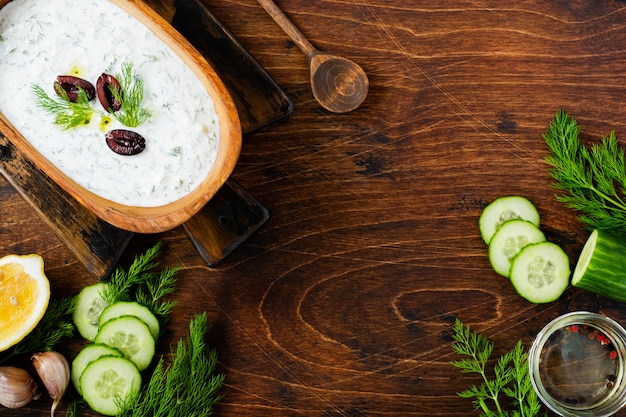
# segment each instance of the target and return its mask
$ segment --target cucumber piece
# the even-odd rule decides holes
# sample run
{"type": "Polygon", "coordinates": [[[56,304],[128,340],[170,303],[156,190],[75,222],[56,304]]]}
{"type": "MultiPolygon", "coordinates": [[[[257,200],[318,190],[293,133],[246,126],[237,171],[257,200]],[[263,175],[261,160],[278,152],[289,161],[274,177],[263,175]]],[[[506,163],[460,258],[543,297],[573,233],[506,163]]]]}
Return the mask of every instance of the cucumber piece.
{"type": "Polygon", "coordinates": [[[85,369],[90,363],[99,358],[105,356],[112,356],[123,357],[122,352],[115,348],[102,344],[91,344],[84,347],[72,361],[71,372],[71,380],[78,393],[81,394],[80,381],[80,377],[85,369]]]}
{"type": "Polygon", "coordinates": [[[488,252],[489,260],[494,270],[499,274],[505,277],[510,277],[511,260],[515,257],[522,248],[528,244],[542,242],[546,240],[545,236],[541,230],[532,222],[524,220],[515,219],[503,223],[494,234],[490,241],[488,252]]]}
{"type": "Polygon", "coordinates": [[[98,331],[98,325],[99,317],[101,313],[107,305],[100,294],[107,288],[109,284],[101,282],[84,287],[80,292],[78,296],[76,306],[73,313],[73,321],[81,336],[89,341],[93,341],[98,331]]]}
{"type": "Polygon", "coordinates": [[[533,303],[546,303],[554,301],[560,297],[569,285],[570,271],[569,259],[566,253],[557,245],[551,242],[540,242],[525,246],[512,260],[510,278],[513,285],[519,294],[524,298],[533,303]]]}
{"type": "Polygon", "coordinates": [[[527,198],[520,196],[505,196],[497,199],[484,208],[479,219],[479,228],[484,242],[488,244],[496,231],[504,222],[515,219],[527,220],[539,227],[540,223],[540,217],[536,208],[527,198]]]}
{"type": "Polygon", "coordinates": [[[95,411],[101,414],[109,416],[114,416],[120,413],[122,403],[137,396],[141,387],[141,374],[135,365],[129,360],[123,357],[105,356],[94,361],[87,365],[80,378],[80,383],[82,395],[87,404],[95,411]]]}
{"type": "Polygon", "coordinates": [[[126,358],[130,359],[137,367],[141,371],[145,370],[150,364],[155,353],[155,341],[149,328],[143,321],[133,316],[122,316],[115,319],[110,320],[101,327],[98,332],[95,339],[95,343],[102,343],[120,350],[126,358]]]}
{"type": "Polygon", "coordinates": [[[574,270],[571,283],[574,287],[583,289],[620,302],[626,302],[626,240],[602,230],[594,230],[584,245],[574,270]]]}
{"type": "Polygon", "coordinates": [[[156,316],[146,307],[134,301],[123,301],[119,302],[116,302],[106,307],[100,316],[99,321],[99,329],[107,322],[111,320],[125,315],[134,316],[140,319],[147,324],[151,331],[152,336],[156,339],[158,338],[160,330],[159,322],[156,316]]]}

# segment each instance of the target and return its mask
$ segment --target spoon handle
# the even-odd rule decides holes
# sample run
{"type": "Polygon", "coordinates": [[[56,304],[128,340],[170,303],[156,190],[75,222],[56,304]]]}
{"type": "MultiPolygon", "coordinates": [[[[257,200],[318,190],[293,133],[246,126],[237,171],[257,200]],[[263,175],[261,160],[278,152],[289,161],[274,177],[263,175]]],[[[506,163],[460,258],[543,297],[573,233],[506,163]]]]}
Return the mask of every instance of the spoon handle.
{"type": "Polygon", "coordinates": [[[310,59],[311,55],[315,53],[316,49],[282,11],[272,0],[256,0],[268,13],[273,19],[304,53],[310,59]]]}

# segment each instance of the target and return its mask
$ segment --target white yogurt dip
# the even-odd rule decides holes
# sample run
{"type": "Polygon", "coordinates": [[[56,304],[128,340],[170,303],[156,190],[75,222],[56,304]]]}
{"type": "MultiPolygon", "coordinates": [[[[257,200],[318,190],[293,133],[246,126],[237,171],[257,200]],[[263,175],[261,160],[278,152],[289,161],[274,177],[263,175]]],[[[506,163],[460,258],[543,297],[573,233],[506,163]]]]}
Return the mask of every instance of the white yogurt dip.
{"type": "Polygon", "coordinates": [[[177,55],[140,22],[107,0],[13,0],[0,10],[0,112],[38,151],[61,171],[88,190],[114,202],[131,206],[153,207],[168,204],[193,191],[207,175],[216,158],[219,140],[219,124],[213,101],[200,81],[177,55]],[[55,97],[53,83],[58,75],[73,75],[90,81],[94,86],[101,73],[119,74],[125,61],[132,63],[134,72],[144,83],[144,106],[153,116],[137,127],[129,128],[111,118],[112,122],[103,128],[100,113],[107,114],[96,98],[91,103],[96,112],[89,125],[65,130],[53,123],[54,118],[39,107],[32,86],[42,86],[50,97],[55,97]],[[106,131],[125,128],[140,134],[146,141],[145,150],[137,155],[125,156],[114,153],[105,142],[106,131]]]}

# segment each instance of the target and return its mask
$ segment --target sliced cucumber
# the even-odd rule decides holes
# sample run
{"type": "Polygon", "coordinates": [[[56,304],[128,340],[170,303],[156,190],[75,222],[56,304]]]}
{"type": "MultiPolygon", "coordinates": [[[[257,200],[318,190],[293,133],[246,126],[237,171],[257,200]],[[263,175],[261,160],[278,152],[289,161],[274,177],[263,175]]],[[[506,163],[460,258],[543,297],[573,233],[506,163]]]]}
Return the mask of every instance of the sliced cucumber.
{"type": "Polygon", "coordinates": [[[583,289],[620,302],[626,302],[626,241],[605,231],[599,230],[594,230],[589,237],[582,250],[572,276],[572,286],[583,289]]]}
{"type": "Polygon", "coordinates": [[[145,370],[150,364],[155,353],[155,341],[148,325],[136,317],[132,316],[123,316],[110,320],[100,328],[95,338],[95,343],[102,343],[120,350],[126,358],[130,359],[137,367],[141,371],[145,370]]]}
{"type": "Polygon", "coordinates": [[[78,393],[81,394],[80,383],[80,377],[85,369],[90,363],[99,358],[105,356],[114,356],[121,357],[124,355],[118,349],[101,344],[89,344],[81,350],[72,362],[71,373],[71,380],[78,393]]]}
{"type": "Polygon", "coordinates": [[[512,284],[522,297],[533,303],[544,303],[551,302],[559,298],[569,285],[570,271],[569,259],[566,253],[557,245],[551,242],[539,242],[541,243],[530,244],[521,249],[512,262],[510,276],[512,284]]]}
{"type": "Polygon", "coordinates": [[[485,207],[479,219],[479,228],[484,242],[488,244],[496,231],[504,222],[515,219],[527,220],[539,228],[540,222],[540,217],[538,212],[534,205],[526,198],[521,196],[505,196],[497,199],[485,207]]]}
{"type": "Polygon", "coordinates": [[[100,294],[110,285],[102,282],[84,287],[78,295],[77,302],[73,315],[73,321],[81,336],[90,341],[93,341],[98,331],[98,325],[99,317],[101,313],[107,305],[100,294]]]}
{"type": "Polygon", "coordinates": [[[528,244],[542,242],[546,240],[545,236],[541,230],[533,223],[529,221],[515,219],[503,223],[494,234],[490,241],[488,252],[489,260],[494,270],[499,274],[505,277],[510,277],[510,272],[511,260],[515,257],[522,248],[528,244]]]}
{"type": "Polygon", "coordinates": [[[93,410],[101,414],[109,416],[114,416],[120,413],[122,403],[137,396],[141,387],[141,374],[135,365],[129,360],[123,357],[105,356],[88,364],[84,370],[80,379],[81,391],[84,399],[93,410]]]}
{"type": "Polygon", "coordinates": [[[107,322],[111,320],[125,315],[134,316],[140,319],[148,325],[154,338],[157,339],[160,331],[160,326],[157,317],[146,307],[134,301],[126,301],[122,302],[117,302],[110,305],[105,308],[99,318],[99,327],[101,327],[107,322]]]}

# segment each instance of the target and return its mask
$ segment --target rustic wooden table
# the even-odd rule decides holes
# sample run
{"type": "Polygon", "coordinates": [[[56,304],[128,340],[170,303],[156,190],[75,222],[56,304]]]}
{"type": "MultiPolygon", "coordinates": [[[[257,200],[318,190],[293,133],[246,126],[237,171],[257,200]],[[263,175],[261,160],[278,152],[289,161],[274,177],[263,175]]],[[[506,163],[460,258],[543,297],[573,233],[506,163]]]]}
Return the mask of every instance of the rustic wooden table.
{"type": "MultiPolygon", "coordinates": [[[[182,227],[157,235],[135,235],[124,254],[123,264],[155,242],[164,241],[163,265],[182,265],[177,296],[180,301],[159,348],[164,353],[171,342],[185,335],[190,316],[206,310],[212,325],[209,342],[218,350],[220,370],[228,375],[216,416],[475,416],[471,402],[456,395],[479,380],[452,367],[450,327],[456,317],[493,339],[498,354],[510,349],[518,338],[528,347],[539,330],[556,316],[574,310],[598,311],[626,324],[626,306],[571,288],[557,302],[536,306],[517,296],[509,282],[492,272],[476,223],[483,207],[497,196],[519,194],[530,198],[538,206],[547,238],[562,245],[574,264],[588,234],[573,212],[555,200],[544,156],[548,151],[541,136],[558,109],[564,109],[581,123],[586,138],[598,138],[614,129],[619,137],[626,135],[624,100],[626,85],[626,3],[612,0],[582,1],[473,2],[374,0],[317,1],[279,0],[278,4],[317,48],[358,61],[370,76],[370,93],[362,107],[348,114],[333,114],[320,108],[311,94],[306,58],[254,0],[203,1],[253,55],[294,101],[294,115],[247,136],[233,178],[270,210],[270,221],[216,267],[206,267],[182,227]]],[[[54,296],[70,295],[96,280],[5,180],[0,178],[0,254],[37,252],[44,257],[54,296]]],[[[6,416],[45,415],[50,403],[44,398],[21,410],[0,412],[6,416]]]]}

